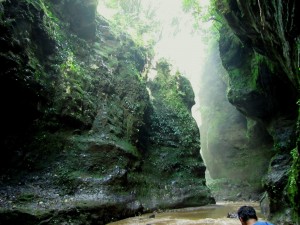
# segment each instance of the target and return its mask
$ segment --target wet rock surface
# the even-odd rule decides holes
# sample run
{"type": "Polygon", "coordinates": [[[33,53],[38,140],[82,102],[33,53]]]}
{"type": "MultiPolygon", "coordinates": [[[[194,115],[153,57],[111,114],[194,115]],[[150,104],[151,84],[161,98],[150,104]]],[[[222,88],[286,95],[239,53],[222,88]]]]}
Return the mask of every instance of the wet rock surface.
{"type": "Polygon", "coordinates": [[[290,179],[300,173],[296,157],[292,163],[291,157],[294,151],[300,153],[296,142],[299,138],[299,130],[296,126],[299,114],[299,106],[297,102],[299,98],[299,65],[295,56],[299,50],[299,25],[298,21],[299,1],[268,1],[264,2],[256,1],[242,2],[233,0],[218,2],[217,6],[226,23],[221,30],[220,53],[224,67],[228,72],[229,85],[228,90],[228,99],[242,114],[262,125],[272,139],[275,158],[270,159],[268,173],[263,180],[263,186],[267,190],[269,198],[270,215],[273,219],[275,224],[286,224],[299,222],[299,203],[294,197],[290,198],[288,192],[298,191],[297,182],[289,188],[290,179]],[[288,175],[289,168],[296,166],[298,168],[288,175]]]}
{"type": "MultiPolygon", "coordinates": [[[[157,208],[167,208],[202,205],[214,202],[206,185],[204,175],[205,167],[199,154],[199,132],[195,123],[190,114],[193,99],[192,90],[189,83],[183,77],[177,76],[176,80],[171,80],[173,101],[159,100],[162,96],[156,96],[160,102],[152,103],[147,88],[147,83],[141,75],[151,53],[142,47],[136,45],[126,33],[116,36],[105,19],[95,15],[95,1],[51,1],[9,0],[0,2],[0,28],[2,35],[0,41],[0,59],[3,64],[0,73],[1,95],[3,99],[4,115],[1,119],[5,133],[0,139],[1,158],[0,203],[0,224],[103,224],[157,208]],[[158,110],[154,109],[161,103],[167,104],[158,110]],[[180,105],[177,109],[168,105],[173,103],[180,105]],[[180,117],[176,113],[176,109],[180,110],[180,117]],[[184,124],[189,124],[188,128],[182,128],[184,124]],[[161,164],[154,164],[158,158],[161,164]],[[177,91],[177,83],[181,89],[177,91]],[[83,14],[76,18],[77,13],[83,14]]],[[[168,89],[162,86],[158,88],[168,89]]]]}

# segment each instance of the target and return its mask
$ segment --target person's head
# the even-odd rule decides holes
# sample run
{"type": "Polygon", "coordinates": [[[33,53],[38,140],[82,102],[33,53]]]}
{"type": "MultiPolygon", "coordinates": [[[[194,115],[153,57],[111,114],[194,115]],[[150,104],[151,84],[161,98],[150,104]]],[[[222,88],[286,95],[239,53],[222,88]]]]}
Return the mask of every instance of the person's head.
{"type": "Polygon", "coordinates": [[[257,217],[256,212],[254,208],[250,206],[243,206],[241,207],[240,207],[237,213],[239,218],[241,222],[246,222],[251,219],[253,219],[257,220],[257,217]]]}

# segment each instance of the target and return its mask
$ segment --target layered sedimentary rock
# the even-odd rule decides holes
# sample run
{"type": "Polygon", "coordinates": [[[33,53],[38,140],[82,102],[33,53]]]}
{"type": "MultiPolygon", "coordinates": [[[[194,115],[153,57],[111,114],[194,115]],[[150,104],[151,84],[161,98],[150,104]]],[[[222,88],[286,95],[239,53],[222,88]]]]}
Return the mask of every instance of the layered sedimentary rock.
{"type": "MultiPolygon", "coordinates": [[[[107,21],[96,14],[97,1],[52,1],[9,0],[0,2],[0,54],[1,66],[0,77],[2,108],[1,122],[4,133],[1,137],[1,148],[0,222],[6,224],[35,224],[39,223],[52,224],[64,223],[83,224],[102,224],[142,212],[160,208],[201,205],[214,202],[205,184],[203,162],[199,155],[199,134],[194,121],[189,114],[193,96],[178,89],[182,96],[175,101],[186,106],[178,109],[185,118],[179,117],[173,107],[169,114],[168,104],[173,102],[163,100],[161,94],[152,101],[147,90],[146,83],[141,74],[147,61],[151,54],[142,47],[136,45],[129,36],[121,32],[115,35],[107,21]]],[[[192,89],[186,81],[178,82],[179,86],[184,84],[184,91],[192,89]]],[[[160,84],[156,84],[161,88],[169,90],[160,84]]]]}
{"type": "Polygon", "coordinates": [[[299,174],[299,160],[297,146],[297,140],[299,136],[296,125],[299,111],[297,103],[299,96],[299,20],[299,3],[295,1],[239,1],[231,0],[217,3],[219,11],[223,16],[228,25],[224,26],[221,31],[220,52],[224,67],[228,72],[229,84],[228,99],[235,107],[247,117],[262,125],[268,132],[274,143],[274,156],[270,162],[268,173],[263,180],[269,201],[270,213],[271,217],[276,224],[294,224],[298,218],[299,203],[296,199],[299,185],[297,178],[299,174]]]}

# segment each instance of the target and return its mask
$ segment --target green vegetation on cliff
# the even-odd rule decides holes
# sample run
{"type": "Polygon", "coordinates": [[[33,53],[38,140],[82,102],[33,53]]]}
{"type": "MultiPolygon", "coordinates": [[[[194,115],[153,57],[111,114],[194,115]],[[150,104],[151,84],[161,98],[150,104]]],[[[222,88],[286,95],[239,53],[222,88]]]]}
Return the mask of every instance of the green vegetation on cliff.
{"type": "Polygon", "coordinates": [[[220,53],[223,64],[229,75],[229,86],[228,99],[234,106],[248,118],[255,121],[266,130],[273,146],[266,146],[268,150],[274,149],[274,157],[270,160],[268,172],[262,180],[265,189],[268,194],[266,202],[269,202],[270,216],[274,223],[285,224],[298,222],[296,217],[292,218],[291,211],[297,212],[300,205],[293,200],[297,196],[299,185],[295,185],[295,179],[298,173],[297,155],[294,150],[297,145],[298,133],[296,124],[299,117],[299,111],[296,103],[299,97],[299,85],[298,56],[297,41],[299,37],[298,25],[285,22],[298,20],[295,15],[299,13],[298,1],[292,1],[288,3],[284,1],[260,1],[238,2],[234,0],[216,1],[216,7],[223,19],[224,25],[220,33],[220,53]]]}
{"type": "Polygon", "coordinates": [[[1,138],[1,148],[4,157],[1,157],[0,210],[0,221],[9,224],[23,224],[26,217],[28,224],[48,223],[96,224],[100,221],[104,223],[156,208],[168,208],[184,206],[197,206],[214,202],[205,184],[204,172],[205,168],[199,154],[199,131],[190,113],[194,96],[189,82],[179,74],[162,80],[158,87],[152,102],[146,87],[145,70],[152,57],[152,42],[147,46],[124,32],[96,13],[97,0],[77,1],[66,0],[60,1],[38,0],[10,0],[0,2],[0,30],[2,35],[0,41],[0,60],[4,63],[0,73],[1,95],[3,96],[4,116],[0,118],[6,133],[1,138]]]}
{"type": "MultiPolygon", "coordinates": [[[[2,34],[0,56],[3,66],[1,70],[1,95],[6,96],[3,102],[4,114],[1,121],[6,132],[1,138],[1,148],[3,152],[1,159],[1,193],[8,193],[2,196],[0,221],[19,225],[23,217],[14,211],[30,215],[30,221],[50,220],[55,221],[63,220],[66,208],[73,209],[82,204],[77,216],[70,218],[68,222],[80,223],[84,218],[87,222],[93,223],[86,217],[80,219],[80,215],[92,215],[97,208],[106,210],[121,205],[118,209],[120,216],[131,215],[140,210],[140,206],[130,206],[133,200],[129,192],[117,194],[127,188],[126,179],[127,173],[139,164],[142,141],[141,132],[145,113],[149,100],[144,81],[140,78],[149,55],[146,49],[134,43],[126,33],[115,36],[107,21],[96,15],[96,1],[23,1],[1,1],[0,6],[1,13],[0,28],[2,34]],[[49,209],[61,213],[48,214],[49,209]],[[14,187],[8,191],[9,184],[14,187]],[[110,188],[110,192],[103,191],[110,188]]],[[[111,214],[97,216],[99,221],[112,221],[111,214]]],[[[110,213],[114,213],[113,208],[110,213]]]]}
{"type": "Polygon", "coordinates": [[[169,62],[162,58],[156,65],[156,77],[147,82],[148,91],[150,96],[151,107],[147,124],[147,133],[149,138],[146,150],[144,154],[144,160],[139,170],[129,174],[129,180],[135,188],[138,198],[145,203],[145,207],[150,208],[173,208],[197,206],[214,202],[209,190],[206,186],[205,177],[205,167],[199,153],[200,149],[199,132],[197,125],[191,114],[191,108],[194,103],[194,94],[192,90],[190,82],[177,71],[174,75],[171,72],[171,66],[169,62]]]}
{"type": "Polygon", "coordinates": [[[158,135],[151,138],[155,138],[154,142],[162,144],[171,144],[175,146],[182,146],[189,147],[191,146],[200,148],[199,141],[194,136],[199,133],[197,126],[193,123],[186,121],[193,121],[191,114],[191,108],[194,104],[194,94],[191,88],[189,81],[178,72],[174,75],[170,74],[170,66],[168,62],[163,59],[156,64],[157,75],[154,79],[154,81],[149,81],[148,86],[150,90],[150,95],[156,100],[152,102],[154,109],[153,116],[157,118],[153,124],[156,130],[165,135],[162,136],[158,135]],[[170,143],[164,139],[169,135],[170,143]],[[155,108],[158,112],[162,111],[164,113],[157,114],[155,108]]]}
{"type": "Polygon", "coordinates": [[[293,216],[296,222],[297,221],[299,220],[299,213],[298,215],[299,209],[299,204],[297,203],[299,198],[299,180],[300,162],[298,149],[294,149],[291,153],[293,160],[292,165],[289,172],[288,188],[287,188],[289,199],[292,205],[293,209],[293,216]]]}

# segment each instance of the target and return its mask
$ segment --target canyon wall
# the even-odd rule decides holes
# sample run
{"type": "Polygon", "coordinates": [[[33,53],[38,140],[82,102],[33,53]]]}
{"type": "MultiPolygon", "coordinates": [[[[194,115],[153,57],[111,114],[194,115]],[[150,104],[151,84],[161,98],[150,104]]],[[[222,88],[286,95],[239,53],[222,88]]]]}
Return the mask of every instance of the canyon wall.
{"type": "Polygon", "coordinates": [[[143,74],[147,62],[152,56],[151,51],[134,43],[129,35],[119,30],[113,29],[107,21],[96,14],[97,0],[79,1],[68,0],[56,1],[7,0],[0,2],[0,54],[1,66],[0,77],[2,108],[1,124],[4,132],[0,139],[1,158],[0,199],[0,224],[56,224],[61,223],[84,224],[103,224],[140,213],[159,209],[196,206],[215,202],[206,186],[204,174],[205,167],[199,153],[199,132],[190,111],[193,103],[191,84],[180,75],[174,76],[165,71],[168,82],[162,84],[159,79],[148,82],[143,74]]]}
{"type": "Polygon", "coordinates": [[[243,1],[230,0],[216,2],[218,10],[226,22],[220,31],[220,54],[224,68],[228,71],[228,99],[246,118],[250,119],[265,130],[272,139],[274,156],[270,161],[268,171],[262,180],[266,194],[262,203],[269,202],[270,217],[275,224],[299,224],[299,190],[299,151],[298,147],[299,143],[299,104],[299,62],[299,1],[243,1]]]}

